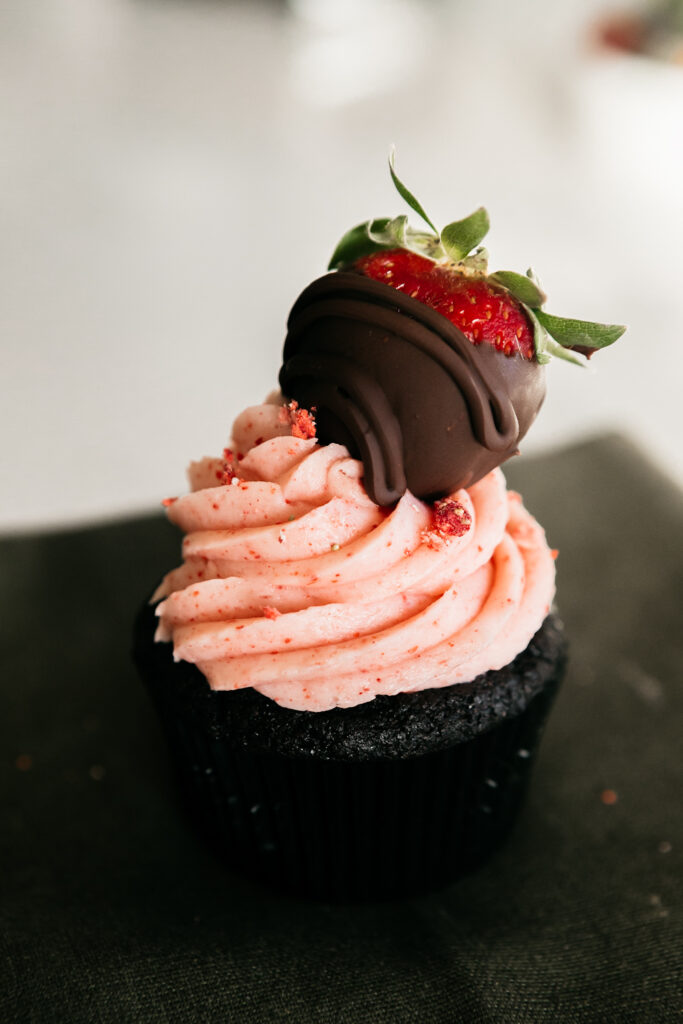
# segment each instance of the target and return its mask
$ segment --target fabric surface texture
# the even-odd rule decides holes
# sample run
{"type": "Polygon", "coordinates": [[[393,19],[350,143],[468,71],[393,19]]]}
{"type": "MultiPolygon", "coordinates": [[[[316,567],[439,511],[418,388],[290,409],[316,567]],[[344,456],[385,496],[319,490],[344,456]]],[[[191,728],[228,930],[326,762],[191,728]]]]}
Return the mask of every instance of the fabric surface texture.
{"type": "Polygon", "coordinates": [[[330,906],[280,897],[227,871],[195,833],[176,801],[160,727],[130,658],[132,618],[151,585],[177,555],[180,537],[159,515],[84,529],[0,540],[2,751],[0,778],[0,1020],[10,1022],[289,1022],[293,1024],[522,1024],[597,1022],[631,1024],[680,1020],[683,1007],[680,952],[683,947],[681,779],[683,496],[622,438],[605,437],[547,456],[516,461],[505,472],[558,549],[558,600],[570,637],[570,667],[544,736],[527,803],[508,843],[481,870],[428,898],[358,906],[330,906]]]}

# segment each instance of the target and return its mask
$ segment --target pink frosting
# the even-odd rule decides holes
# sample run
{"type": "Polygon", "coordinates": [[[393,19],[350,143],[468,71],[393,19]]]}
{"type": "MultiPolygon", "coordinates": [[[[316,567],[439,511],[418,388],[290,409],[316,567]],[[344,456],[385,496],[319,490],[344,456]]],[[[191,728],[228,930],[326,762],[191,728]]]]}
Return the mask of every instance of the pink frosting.
{"type": "Polygon", "coordinates": [[[375,506],[362,487],[362,465],[341,445],[318,446],[314,439],[295,438],[276,404],[248,408],[234,423],[232,449],[244,453],[232,482],[217,485],[223,460],[207,457],[189,468],[191,492],[169,505],[168,517],[185,532],[182,565],[165,576],[155,595],[159,620],[156,640],[173,642],[175,659],[195,663],[216,691],[251,686],[285,707],[314,711],[358,705],[375,697],[470,681],[482,672],[503,667],[525,648],[547,614],[554,594],[554,559],[541,528],[524,508],[518,495],[507,491],[500,469],[452,496],[469,514],[471,526],[462,536],[443,537],[435,533],[432,509],[407,491],[392,510],[375,506]]]}

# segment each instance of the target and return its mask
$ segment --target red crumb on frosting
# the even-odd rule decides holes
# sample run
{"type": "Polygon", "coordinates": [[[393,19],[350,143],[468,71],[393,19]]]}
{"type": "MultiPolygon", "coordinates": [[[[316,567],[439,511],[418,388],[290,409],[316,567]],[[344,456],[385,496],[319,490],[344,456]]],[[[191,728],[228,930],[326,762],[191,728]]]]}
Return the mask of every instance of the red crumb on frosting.
{"type": "Polygon", "coordinates": [[[559,553],[558,549],[551,549],[550,553],[553,560],[556,560],[559,554],[559,553]]]}
{"type": "Polygon", "coordinates": [[[432,527],[423,533],[423,542],[432,547],[438,547],[441,542],[456,537],[461,537],[470,529],[472,522],[471,515],[462,504],[450,498],[434,501],[432,508],[432,527]]]}
{"type": "Polygon", "coordinates": [[[315,411],[315,406],[310,411],[299,407],[298,402],[294,400],[288,403],[284,408],[285,416],[290,422],[292,436],[301,439],[311,439],[316,437],[316,427],[314,415],[315,411]]]}
{"type": "Polygon", "coordinates": [[[217,473],[218,478],[222,484],[231,484],[237,476],[234,469],[234,456],[232,450],[228,448],[224,448],[223,453],[223,457],[222,470],[217,473]]]}
{"type": "Polygon", "coordinates": [[[452,499],[442,499],[435,502],[433,508],[434,529],[440,534],[447,537],[453,536],[457,537],[462,536],[469,530],[472,522],[470,514],[462,504],[452,499]]]}
{"type": "Polygon", "coordinates": [[[271,606],[264,606],[262,610],[263,617],[273,620],[277,619],[282,613],[276,608],[271,606]]]}
{"type": "Polygon", "coordinates": [[[167,508],[174,504],[178,499],[177,497],[170,497],[163,499],[161,503],[163,507],[167,508]]]}

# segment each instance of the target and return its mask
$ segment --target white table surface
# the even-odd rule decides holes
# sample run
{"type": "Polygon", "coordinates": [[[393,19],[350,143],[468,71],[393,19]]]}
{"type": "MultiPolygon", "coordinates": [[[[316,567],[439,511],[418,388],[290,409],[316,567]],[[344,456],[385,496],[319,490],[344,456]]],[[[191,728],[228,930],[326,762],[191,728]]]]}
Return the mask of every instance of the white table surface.
{"type": "Polygon", "coordinates": [[[324,271],[331,250],[344,229],[369,216],[404,212],[385,171],[389,144],[397,143],[399,172],[439,224],[487,204],[494,225],[487,241],[494,270],[535,268],[548,292],[551,313],[629,324],[629,333],[585,372],[561,363],[550,366],[547,403],[522,448],[527,454],[610,428],[625,431],[667,472],[683,484],[681,429],[683,371],[683,187],[683,70],[597,53],[588,43],[591,24],[603,3],[485,0],[475,3],[291,0],[290,6],[198,0],[0,0],[0,431],[2,435],[0,529],[18,531],[97,520],[156,507],[161,497],[182,492],[188,460],[222,449],[237,411],[260,400],[275,385],[287,311],[303,286],[324,271]]]}

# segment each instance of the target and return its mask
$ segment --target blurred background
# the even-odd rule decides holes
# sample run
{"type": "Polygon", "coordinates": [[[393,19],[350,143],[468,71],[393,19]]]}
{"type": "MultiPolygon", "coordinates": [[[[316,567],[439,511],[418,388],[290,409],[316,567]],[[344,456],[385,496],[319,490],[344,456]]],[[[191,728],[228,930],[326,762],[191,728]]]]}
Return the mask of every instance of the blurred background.
{"type": "Polygon", "coordinates": [[[476,0],[291,0],[287,3],[201,0],[0,0],[0,428],[2,432],[0,528],[7,531],[82,523],[158,507],[161,498],[184,490],[184,468],[191,458],[221,451],[237,411],[261,400],[276,382],[287,311],[301,289],[324,270],[335,243],[347,228],[366,218],[406,212],[390,183],[385,158],[395,142],[398,172],[440,226],[485,204],[491,215],[491,269],[536,270],[555,314],[629,324],[628,334],[584,371],[556,361],[550,366],[547,404],[522,448],[526,454],[609,430],[625,432],[665,471],[682,483],[683,282],[680,238],[683,225],[683,49],[659,22],[646,34],[641,20],[598,0],[476,0]]]}

